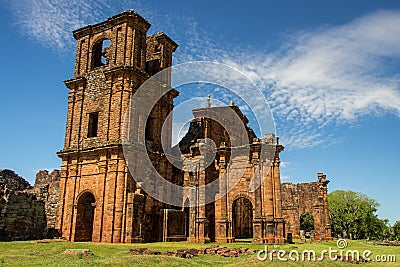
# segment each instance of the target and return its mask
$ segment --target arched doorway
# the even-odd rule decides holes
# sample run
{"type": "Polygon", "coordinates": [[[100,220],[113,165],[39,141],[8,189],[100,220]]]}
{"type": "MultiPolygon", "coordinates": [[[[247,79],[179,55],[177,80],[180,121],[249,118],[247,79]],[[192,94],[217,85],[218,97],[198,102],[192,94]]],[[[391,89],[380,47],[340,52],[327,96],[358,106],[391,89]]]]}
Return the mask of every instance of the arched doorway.
{"type": "Polygon", "coordinates": [[[75,236],[74,241],[92,241],[93,224],[94,218],[95,203],[95,199],[92,193],[87,192],[78,197],[77,212],[76,219],[75,236]]]}
{"type": "Polygon", "coordinates": [[[233,234],[236,239],[251,238],[253,237],[253,211],[252,204],[250,200],[244,197],[240,197],[233,202],[233,234]]]}

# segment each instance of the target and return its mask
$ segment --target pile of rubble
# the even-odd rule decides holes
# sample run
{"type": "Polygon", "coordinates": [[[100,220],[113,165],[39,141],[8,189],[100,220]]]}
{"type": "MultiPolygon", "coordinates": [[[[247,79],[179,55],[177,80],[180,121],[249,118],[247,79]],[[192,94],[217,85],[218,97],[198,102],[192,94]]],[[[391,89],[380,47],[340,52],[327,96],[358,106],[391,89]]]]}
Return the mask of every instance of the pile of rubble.
{"type": "Polygon", "coordinates": [[[337,260],[340,261],[346,262],[350,263],[355,264],[366,262],[370,262],[367,259],[360,256],[360,257],[345,256],[341,255],[336,255],[337,260]]]}
{"type": "Polygon", "coordinates": [[[211,246],[201,250],[204,252],[201,254],[221,255],[219,256],[228,257],[237,257],[241,254],[249,255],[258,252],[258,250],[251,250],[247,248],[230,248],[222,246],[217,246],[213,245],[215,246],[211,246]]]}
{"type": "Polygon", "coordinates": [[[158,251],[153,251],[146,248],[136,248],[134,249],[130,249],[129,254],[132,255],[159,255],[162,253],[158,251]]]}
{"type": "Polygon", "coordinates": [[[377,245],[390,246],[400,246],[400,242],[398,241],[384,241],[382,242],[376,242],[377,245]]]}
{"type": "Polygon", "coordinates": [[[178,249],[176,252],[168,251],[162,254],[161,252],[157,251],[153,251],[146,248],[140,248],[130,249],[129,254],[134,255],[160,255],[175,256],[181,258],[191,258],[197,256],[206,254],[213,255],[217,255],[225,257],[237,257],[241,255],[248,255],[259,252],[256,250],[251,250],[247,248],[230,248],[222,246],[213,245],[205,248],[199,249],[192,248],[184,249],[178,249]]]}

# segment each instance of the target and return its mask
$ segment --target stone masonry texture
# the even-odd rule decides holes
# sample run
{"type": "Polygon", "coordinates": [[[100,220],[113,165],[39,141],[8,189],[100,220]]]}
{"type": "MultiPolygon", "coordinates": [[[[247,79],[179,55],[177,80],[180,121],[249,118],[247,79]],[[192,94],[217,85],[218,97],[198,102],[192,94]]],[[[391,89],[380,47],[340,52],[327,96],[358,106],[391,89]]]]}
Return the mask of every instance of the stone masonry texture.
{"type": "Polygon", "coordinates": [[[13,171],[11,170],[6,169],[2,170],[0,168],[0,192],[5,190],[7,187],[9,190],[16,191],[21,191],[32,188],[28,181],[21,177],[13,171]]]}
{"type": "MultiPolygon", "coordinates": [[[[248,120],[234,103],[227,107],[207,107],[194,110],[188,133],[174,149],[180,149],[183,155],[177,159],[183,170],[173,166],[166,157],[161,144],[161,128],[166,127],[166,144],[171,146],[172,121],[166,118],[174,108],[174,99],[180,93],[173,89],[164,94],[145,118],[134,106],[130,114],[129,134],[134,137],[133,144],[145,144],[143,151],[138,151],[128,168],[123,149],[124,116],[136,91],[148,78],[172,65],[172,55],[179,45],[162,32],[147,36],[150,23],[130,9],[97,24],[87,26],[72,32],[77,42],[74,77],[64,82],[69,91],[64,147],[56,154],[62,159],[61,170],[39,171],[33,188],[25,180],[9,170],[0,170],[0,231],[2,240],[16,240],[38,238],[60,234],[67,240],[121,243],[178,240],[202,243],[213,241],[220,242],[232,242],[242,238],[251,238],[254,243],[284,243],[290,233],[297,238],[300,230],[300,216],[305,212],[310,212],[314,219],[316,236],[321,239],[330,239],[330,227],[327,198],[327,181],[324,174],[318,174],[318,181],[307,184],[280,184],[280,153],[285,149],[271,133],[259,139],[248,125],[248,120]],[[172,183],[190,189],[219,180],[216,186],[207,192],[188,190],[188,194],[180,196],[184,207],[177,207],[165,204],[149,196],[141,187],[140,179],[148,179],[150,174],[140,173],[143,157],[149,157],[158,173],[172,183]],[[244,135],[229,135],[223,126],[209,118],[210,114],[218,114],[228,121],[233,120],[229,114],[235,114],[240,120],[240,126],[245,129],[244,135]],[[207,140],[212,140],[216,158],[210,158],[210,153],[202,151],[209,145],[207,140]],[[249,190],[253,177],[263,178],[257,190],[249,190]],[[274,151],[270,158],[260,152],[261,145],[265,145],[274,151]],[[249,153],[236,155],[231,151],[240,150],[243,144],[249,147],[249,153]],[[198,200],[206,195],[211,199],[207,204],[198,200]],[[242,138],[245,142],[235,146],[234,142],[242,138]],[[202,170],[194,166],[209,166],[202,170]],[[232,190],[226,193],[227,186],[232,186],[232,190]]],[[[162,83],[168,88],[171,84],[170,72],[164,72],[162,83]]],[[[140,103],[146,104],[149,100],[143,96],[140,103]]]]}
{"type": "Polygon", "coordinates": [[[55,229],[57,212],[59,191],[60,181],[60,170],[54,170],[50,173],[46,170],[40,170],[36,175],[35,183],[33,188],[33,192],[38,200],[44,201],[45,205],[45,209],[47,225],[47,229],[55,229]]]}
{"type": "Polygon", "coordinates": [[[285,220],[285,224],[288,232],[292,233],[294,238],[300,238],[300,219],[301,215],[307,212],[313,216],[314,222],[315,238],[321,240],[331,239],[331,228],[328,211],[327,190],[327,185],[329,181],[323,173],[318,173],[318,179],[316,182],[295,184],[289,183],[282,183],[282,196],[283,216],[285,220]]]}
{"type": "MultiPolygon", "coordinates": [[[[251,238],[254,243],[285,243],[289,234],[298,238],[300,229],[300,216],[305,212],[312,213],[315,225],[315,239],[330,239],[330,225],[328,213],[327,186],[329,182],[324,174],[319,173],[317,182],[296,185],[288,183],[280,184],[280,153],[285,149],[274,134],[265,134],[262,138],[258,138],[248,124],[248,119],[233,103],[225,107],[207,107],[194,110],[188,133],[171,151],[179,150],[182,156],[174,158],[181,169],[173,165],[167,158],[161,142],[161,130],[164,126],[167,133],[163,135],[167,146],[171,146],[172,122],[168,117],[174,106],[174,99],[180,93],[172,88],[158,100],[148,116],[144,116],[136,106],[130,107],[131,100],[137,90],[148,78],[172,65],[172,54],[179,46],[163,32],[147,36],[150,23],[130,9],[97,24],[87,26],[72,32],[77,42],[74,77],[64,82],[69,91],[64,147],[56,154],[62,159],[61,170],[38,171],[34,187],[10,170],[0,170],[0,240],[18,240],[60,236],[71,241],[87,241],[121,243],[180,240],[199,243],[214,242],[233,242],[243,238],[251,238]],[[144,157],[149,157],[156,171],[171,183],[185,187],[185,193],[178,197],[182,200],[182,208],[157,201],[143,190],[141,181],[150,179],[151,174],[142,171],[144,157]],[[126,159],[123,147],[126,114],[129,114],[130,123],[128,132],[133,146],[144,145],[132,158],[126,159]],[[230,132],[210,115],[222,118],[224,122],[244,130],[230,132]],[[206,192],[198,189],[214,181],[216,185],[206,192]],[[267,147],[272,155],[261,152],[261,146],[267,147]],[[248,148],[247,153],[233,153],[242,150],[244,146],[248,148]],[[249,190],[258,180],[260,185],[254,190],[249,190]]],[[[161,86],[171,88],[171,73],[166,70],[161,76],[161,86]]],[[[149,101],[146,96],[139,96],[139,104],[147,105],[149,101]]],[[[152,184],[155,189],[162,190],[159,184],[152,184]]],[[[162,191],[167,195],[176,192],[162,191]]]]}
{"type": "MultiPolygon", "coordinates": [[[[193,110],[194,117],[190,123],[189,132],[176,147],[183,155],[178,161],[183,170],[171,165],[166,157],[161,145],[161,130],[163,126],[167,129],[165,136],[167,146],[171,144],[172,121],[166,119],[174,106],[174,98],[180,93],[172,88],[154,105],[149,116],[144,117],[137,107],[131,107],[129,135],[134,146],[145,140],[146,151],[138,150],[130,161],[129,169],[122,149],[124,124],[124,116],[128,111],[131,100],[138,88],[150,77],[158,72],[171,66],[173,53],[178,45],[163,32],[147,36],[150,24],[136,12],[129,10],[116,15],[98,24],[86,26],[73,32],[77,44],[74,77],[64,82],[69,89],[68,109],[64,147],[58,154],[62,161],[60,176],[57,219],[56,226],[64,238],[73,241],[130,242],[181,240],[203,243],[211,241],[222,242],[232,242],[241,238],[252,238],[254,243],[284,243],[289,232],[296,237],[300,228],[299,221],[302,212],[310,210],[314,216],[316,231],[322,239],[330,238],[329,219],[327,215],[326,179],[322,174],[318,182],[307,185],[281,185],[279,155],[284,149],[273,134],[268,134],[259,139],[248,125],[248,120],[234,104],[227,107],[210,107],[193,110]],[[210,183],[219,178],[218,183],[210,192],[193,191],[181,196],[183,208],[165,204],[149,196],[141,187],[141,181],[151,178],[142,171],[144,157],[148,157],[159,174],[172,183],[189,189],[210,183]],[[240,123],[245,130],[244,136],[238,132],[228,134],[222,125],[209,118],[210,113],[221,117],[228,121],[233,118],[223,115],[228,111],[241,119],[240,123]],[[242,137],[250,147],[249,154],[237,155],[230,153],[241,148],[232,144],[242,137]],[[207,144],[205,140],[212,140],[215,145],[215,160],[200,152],[207,144]],[[263,183],[254,191],[249,191],[252,177],[263,175],[263,183]],[[275,152],[268,158],[260,152],[261,143],[275,152]],[[195,169],[196,164],[209,166],[204,170],[195,169]],[[224,187],[234,184],[232,190],[225,194],[224,187]],[[207,205],[197,199],[208,197],[207,205]]],[[[170,72],[163,72],[160,82],[168,87],[171,81],[170,72]]],[[[148,100],[145,96],[136,103],[146,105],[148,100]]]]}
{"type": "Polygon", "coordinates": [[[29,192],[32,188],[29,183],[23,178],[19,176],[14,172],[10,170],[0,170],[0,241],[24,240],[31,239],[38,239],[43,238],[46,227],[45,203],[42,201],[37,199],[35,195],[29,192]]]}

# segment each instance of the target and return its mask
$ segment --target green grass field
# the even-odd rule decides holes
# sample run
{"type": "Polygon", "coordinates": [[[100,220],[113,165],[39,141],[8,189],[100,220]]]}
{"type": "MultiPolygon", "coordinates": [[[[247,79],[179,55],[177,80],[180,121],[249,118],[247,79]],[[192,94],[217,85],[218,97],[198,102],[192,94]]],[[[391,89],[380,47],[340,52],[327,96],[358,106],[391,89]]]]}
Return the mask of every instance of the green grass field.
{"type": "MultiPolygon", "coordinates": [[[[184,259],[171,256],[158,255],[154,256],[147,255],[133,256],[128,253],[131,248],[140,247],[144,247],[149,249],[163,252],[186,248],[201,248],[209,246],[211,244],[189,244],[185,242],[133,244],[78,243],[52,241],[48,243],[42,243],[34,241],[23,241],[19,242],[0,242],[0,266],[153,266],[157,265],[164,266],[276,266],[351,266],[353,264],[339,261],[333,261],[326,259],[322,261],[299,261],[295,262],[289,259],[285,262],[280,261],[275,257],[272,262],[268,259],[264,261],[258,260],[256,255],[242,255],[236,258],[227,258],[216,255],[203,255],[188,259],[184,259]],[[90,256],[74,255],[66,255],[65,249],[90,249],[90,256]]],[[[374,260],[377,255],[394,255],[398,263],[394,262],[377,262],[361,263],[361,265],[368,266],[400,266],[400,247],[395,247],[377,246],[359,241],[348,241],[348,247],[342,250],[359,250],[360,254],[366,250],[370,250],[373,254],[369,257],[374,260]]],[[[335,240],[327,242],[315,242],[311,244],[280,245],[278,248],[268,247],[268,251],[273,249],[289,251],[294,250],[301,252],[305,250],[314,250],[318,257],[322,251],[330,248],[337,249],[335,240]]],[[[264,249],[264,245],[246,244],[239,244],[224,244],[224,246],[231,247],[246,247],[259,250],[264,249]]]]}

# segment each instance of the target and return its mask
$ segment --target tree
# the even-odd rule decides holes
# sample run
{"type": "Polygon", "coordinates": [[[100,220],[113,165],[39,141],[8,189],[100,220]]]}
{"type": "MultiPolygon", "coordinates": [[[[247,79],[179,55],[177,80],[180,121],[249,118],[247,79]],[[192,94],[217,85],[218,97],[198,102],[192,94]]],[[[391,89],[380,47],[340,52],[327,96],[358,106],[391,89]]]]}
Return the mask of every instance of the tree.
{"type": "Polygon", "coordinates": [[[313,217],[310,213],[306,212],[302,214],[300,218],[300,224],[301,230],[304,230],[306,232],[311,232],[309,231],[314,230],[314,221],[313,217]]]}
{"type": "Polygon", "coordinates": [[[344,238],[362,239],[363,238],[376,238],[383,235],[384,229],[381,221],[375,214],[379,206],[378,202],[361,193],[350,191],[338,190],[328,194],[329,210],[329,214],[332,226],[332,232],[334,236],[340,236],[344,238]]]}
{"type": "Polygon", "coordinates": [[[354,236],[361,239],[368,238],[378,240],[391,239],[391,233],[389,223],[390,222],[386,219],[383,220],[378,218],[375,214],[369,214],[363,218],[360,222],[355,224],[355,226],[351,228],[351,233],[354,233],[354,236]]]}
{"type": "Polygon", "coordinates": [[[392,235],[393,239],[400,240],[400,221],[396,221],[396,223],[391,227],[392,229],[392,235]]]}

